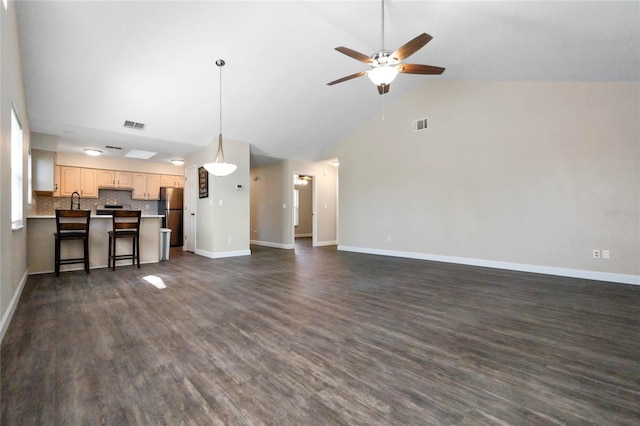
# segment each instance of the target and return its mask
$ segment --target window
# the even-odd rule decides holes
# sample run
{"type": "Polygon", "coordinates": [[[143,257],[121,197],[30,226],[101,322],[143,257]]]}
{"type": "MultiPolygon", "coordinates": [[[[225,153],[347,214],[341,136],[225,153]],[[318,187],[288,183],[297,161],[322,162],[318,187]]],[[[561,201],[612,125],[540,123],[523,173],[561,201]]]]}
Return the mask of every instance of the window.
{"type": "Polygon", "coordinates": [[[28,187],[27,192],[27,203],[30,205],[34,204],[33,203],[33,183],[32,176],[33,178],[32,159],[31,150],[29,149],[28,157],[27,170],[28,187]]]}
{"type": "Polygon", "coordinates": [[[11,199],[12,228],[17,229],[23,226],[23,138],[22,129],[14,109],[12,106],[11,127],[11,199]]]}

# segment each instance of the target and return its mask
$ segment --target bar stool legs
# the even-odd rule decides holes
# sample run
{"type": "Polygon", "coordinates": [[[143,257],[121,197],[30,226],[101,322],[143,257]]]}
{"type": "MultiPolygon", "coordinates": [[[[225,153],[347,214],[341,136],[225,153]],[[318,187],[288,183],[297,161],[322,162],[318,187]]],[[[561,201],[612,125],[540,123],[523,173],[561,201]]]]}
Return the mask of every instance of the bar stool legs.
{"type": "Polygon", "coordinates": [[[89,258],[89,238],[90,210],[56,210],[56,233],[54,233],[55,243],[55,273],[58,277],[60,273],[60,266],[66,264],[84,263],[85,272],[90,273],[89,258]],[[82,240],[83,244],[83,258],[71,258],[61,259],[61,243],[66,240],[82,240]]]}
{"type": "Polygon", "coordinates": [[[141,211],[118,210],[113,212],[113,230],[108,232],[109,242],[108,267],[115,271],[116,261],[124,259],[131,259],[134,266],[137,262],[137,267],[140,268],[140,238],[139,233],[140,227],[141,211]],[[131,238],[132,242],[132,249],[131,254],[117,254],[117,240],[121,238],[131,238]]]}

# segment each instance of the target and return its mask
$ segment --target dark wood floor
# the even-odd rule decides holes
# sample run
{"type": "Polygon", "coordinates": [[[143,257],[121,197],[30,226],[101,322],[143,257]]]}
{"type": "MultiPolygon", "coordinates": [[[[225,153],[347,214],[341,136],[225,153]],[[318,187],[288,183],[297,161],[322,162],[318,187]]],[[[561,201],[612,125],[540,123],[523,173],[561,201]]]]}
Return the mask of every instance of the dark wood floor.
{"type": "Polygon", "coordinates": [[[173,250],[169,262],[108,270],[63,273],[58,280],[52,274],[30,277],[1,348],[1,425],[254,424],[324,425],[335,424],[439,424],[454,425],[591,424],[640,424],[640,287],[341,252],[329,247],[312,249],[306,241],[294,251],[255,247],[250,257],[213,260],[173,250]],[[161,290],[144,279],[153,275],[157,283],[161,290]]]}

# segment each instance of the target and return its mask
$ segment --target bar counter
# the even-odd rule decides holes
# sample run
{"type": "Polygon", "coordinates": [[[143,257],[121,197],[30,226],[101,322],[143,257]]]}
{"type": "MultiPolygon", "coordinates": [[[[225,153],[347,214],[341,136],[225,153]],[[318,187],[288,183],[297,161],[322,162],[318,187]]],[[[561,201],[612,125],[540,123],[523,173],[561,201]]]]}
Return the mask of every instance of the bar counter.
{"type": "MultiPolygon", "coordinates": [[[[28,266],[30,274],[48,273],[54,271],[54,250],[55,246],[54,235],[56,228],[55,215],[32,215],[27,217],[27,238],[28,266]]],[[[91,269],[107,267],[108,253],[108,233],[112,228],[112,215],[91,215],[89,241],[89,256],[91,269]]],[[[160,232],[163,215],[142,215],[140,234],[140,263],[149,263],[160,262],[160,232]]],[[[78,241],[65,241],[61,247],[61,258],[82,257],[82,243],[78,241]]],[[[118,253],[126,254],[131,252],[131,240],[125,239],[118,241],[118,253]]],[[[61,265],[61,271],[80,270],[84,269],[80,263],[75,265],[61,265]]],[[[132,260],[117,261],[117,266],[130,265],[132,260]]]]}

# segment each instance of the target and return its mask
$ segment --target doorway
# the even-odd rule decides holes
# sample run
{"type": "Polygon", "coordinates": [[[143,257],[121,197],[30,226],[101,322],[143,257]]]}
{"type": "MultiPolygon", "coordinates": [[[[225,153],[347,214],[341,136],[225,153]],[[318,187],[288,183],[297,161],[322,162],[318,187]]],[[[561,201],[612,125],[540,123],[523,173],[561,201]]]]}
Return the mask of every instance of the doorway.
{"type": "Polygon", "coordinates": [[[196,238],[196,193],[198,184],[197,175],[197,170],[195,165],[185,168],[184,206],[184,250],[191,252],[195,252],[196,238]]]}
{"type": "Polygon", "coordinates": [[[316,224],[314,219],[315,183],[314,177],[310,175],[294,174],[293,179],[294,184],[293,197],[293,228],[294,244],[296,239],[310,238],[314,246],[316,242],[316,224]]]}

